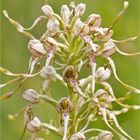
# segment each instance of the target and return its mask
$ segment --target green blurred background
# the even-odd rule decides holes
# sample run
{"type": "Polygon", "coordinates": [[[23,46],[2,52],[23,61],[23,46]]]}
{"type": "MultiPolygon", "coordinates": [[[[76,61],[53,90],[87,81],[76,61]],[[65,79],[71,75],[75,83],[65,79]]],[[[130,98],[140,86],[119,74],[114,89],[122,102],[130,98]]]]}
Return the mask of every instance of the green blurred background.
{"type": "MultiPolygon", "coordinates": [[[[2,10],[6,9],[11,17],[21,23],[25,27],[29,27],[33,22],[35,18],[42,14],[40,8],[46,2],[43,0],[1,0],[1,51],[0,55],[1,59],[1,66],[12,71],[16,73],[22,72],[26,72],[28,66],[28,62],[30,55],[27,49],[27,45],[29,40],[17,31],[13,25],[2,15],[2,10]]],[[[25,82],[21,89],[20,89],[12,99],[5,101],[1,101],[0,116],[0,120],[1,140],[19,140],[23,127],[23,115],[19,118],[17,120],[11,121],[7,118],[8,114],[13,114],[17,112],[27,104],[22,98],[22,93],[25,89],[29,88],[33,88],[39,91],[40,85],[42,81],[41,78],[34,78],[25,82]]],[[[102,19],[102,27],[109,27],[116,17],[117,13],[122,9],[123,5],[123,0],[76,0],[75,3],[83,2],[87,4],[87,9],[85,14],[82,20],[86,19],[89,14],[93,13],[97,13],[101,15],[102,19]]],[[[127,11],[123,17],[115,27],[114,32],[113,39],[122,39],[136,35],[140,30],[140,11],[139,0],[129,0],[130,5],[127,11]]],[[[117,68],[117,72],[120,78],[130,84],[140,89],[140,57],[126,57],[116,54],[113,57],[117,68]]],[[[137,140],[140,140],[140,111],[130,111],[126,114],[118,115],[118,120],[122,127],[133,137],[137,140]]],[[[50,122],[50,119],[54,119],[54,123],[57,124],[58,115],[54,108],[49,105],[45,103],[40,103],[42,104],[36,106],[34,113],[44,122],[50,122]]],[[[52,83],[52,96],[56,99],[67,95],[66,90],[60,84],[52,83]]],[[[140,47],[139,40],[135,41],[135,42],[121,46],[121,50],[128,52],[140,51],[140,47]]],[[[113,78],[111,78],[110,82],[114,88],[114,91],[117,97],[123,96],[126,90],[113,78]]],[[[53,8],[55,12],[59,13],[62,4],[68,4],[71,0],[49,0],[48,2],[53,8]]],[[[46,22],[42,21],[32,32],[36,37],[40,37],[45,30],[45,26],[46,22]]],[[[135,94],[128,100],[128,103],[133,104],[140,104],[140,96],[135,94]]],[[[47,140],[59,140],[62,139],[56,136],[50,132],[49,137],[43,133],[42,136],[47,140]]],[[[1,90],[1,94],[7,92],[11,89],[15,87],[15,85],[11,85],[1,90]]],[[[105,124],[102,122],[94,124],[93,122],[93,127],[96,126],[106,128],[105,124]]],[[[5,76],[1,76],[1,82],[6,82],[9,78],[5,76]]],[[[27,140],[29,133],[27,132],[23,140],[27,140]]]]}

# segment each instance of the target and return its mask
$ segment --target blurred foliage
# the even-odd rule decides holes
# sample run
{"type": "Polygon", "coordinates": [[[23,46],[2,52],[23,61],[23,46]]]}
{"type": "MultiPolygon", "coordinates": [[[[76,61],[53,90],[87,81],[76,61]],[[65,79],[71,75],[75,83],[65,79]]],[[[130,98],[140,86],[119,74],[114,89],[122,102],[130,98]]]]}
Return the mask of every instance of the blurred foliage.
{"type": "MultiPolygon", "coordinates": [[[[2,10],[6,9],[11,17],[16,20],[20,22],[23,26],[28,27],[31,25],[35,18],[42,14],[40,9],[43,4],[48,3],[52,6],[55,12],[59,13],[62,4],[68,4],[71,0],[49,0],[45,2],[44,0],[1,0],[1,66],[6,68],[14,72],[26,72],[28,65],[29,57],[29,53],[27,49],[27,45],[29,40],[17,31],[13,25],[2,15],[2,10]]],[[[19,139],[23,129],[23,114],[17,120],[11,121],[7,117],[9,113],[13,114],[17,112],[27,104],[22,98],[22,93],[25,89],[30,88],[35,88],[38,92],[40,88],[41,78],[32,78],[34,79],[27,80],[22,87],[16,94],[13,98],[6,101],[1,101],[0,116],[0,120],[1,140],[17,140],[19,139]]],[[[129,37],[134,36],[140,32],[140,14],[139,8],[140,0],[129,0],[130,4],[129,8],[125,14],[119,22],[114,28],[114,32],[113,39],[123,39],[129,37]]],[[[122,9],[123,5],[123,0],[75,0],[76,3],[83,2],[87,4],[87,8],[86,13],[83,18],[84,21],[90,13],[97,13],[101,15],[102,19],[102,23],[103,27],[109,27],[112,23],[116,17],[117,13],[122,9]]],[[[140,89],[140,57],[126,57],[116,54],[113,57],[116,65],[118,74],[122,80],[140,89]]],[[[123,129],[129,134],[137,140],[140,140],[140,134],[139,136],[140,128],[140,111],[130,111],[126,114],[123,114],[118,117],[119,122],[123,129]]],[[[50,122],[51,119],[55,119],[54,124],[58,123],[57,121],[58,115],[56,111],[49,105],[45,103],[39,104],[34,111],[37,116],[43,121],[50,122]]],[[[67,94],[66,90],[60,84],[52,83],[52,95],[56,100],[67,94]]],[[[140,50],[139,38],[138,40],[132,43],[123,45],[120,46],[121,50],[125,50],[127,52],[134,52],[140,50]]],[[[123,87],[117,82],[112,78],[110,82],[114,88],[115,93],[118,97],[123,96],[125,91],[123,87]]],[[[32,32],[36,37],[40,37],[45,30],[45,26],[46,22],[42,21],[32,32]]],[[[140,96],[138,95],[132,95],[128,102],[132,104],[140,104],[139,100],[140,96]]],[[[42,134],[45,139],[55,139],[59,140],[59,138],[50,133],[49,136],[42,134]]],[[[100,122],[90,125],[107,128],[103,122],[100,122]]],[[[9,86],[0,91],[2,94],[10,90],[13,86],[9,86]]],[[[5,76],[1,76],[1,83],[9,79],[5,76]]],[[[27,140],[28,131],[23,139],[27,140]]]]}

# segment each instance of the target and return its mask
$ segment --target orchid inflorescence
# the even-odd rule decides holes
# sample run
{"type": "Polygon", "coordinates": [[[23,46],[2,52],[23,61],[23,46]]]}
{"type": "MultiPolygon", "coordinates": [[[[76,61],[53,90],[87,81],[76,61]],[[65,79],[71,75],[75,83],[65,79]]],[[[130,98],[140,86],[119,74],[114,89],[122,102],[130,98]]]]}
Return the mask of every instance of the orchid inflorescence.
{"type": "Polygon", "coordinates": [[[11,91],[1,96],[0,99],[8,99],[12,97],[21,86],[25,80],[37,76],[43,77],[43,82],[41,85],[40,93],[31,88],[23,92],[23,97],[29,104],[17,114],[13,115],[9,115],[9,119],[15,119],[22,112],[24,112],[25,126],[21,139],[23,138],[26,128],[31,132],[30,140],[43,140],[43,138],[37,138],[37,132],[46,129],[57,135],[61,136],[63,140],[112,140],[114,134],[118,134],[118,139],[124,140],[131,139],[129,140],[135,140],[125,132],[118,123],[116,116],[126,112],[131,109],[136,110],[140,109],[140,105],[130,105],[123,103],[127,99],[126,95],[121,98],[116,98],[111,85],[107,81],[112,74],[118,82],[122,84],[128,91],[129,95],[132,93],[136,93],[140,94],[140,90],[129,85],[120,80],[116,72],[116,68],[114,62],[111,57],[114,53],[119,53],[122,55],[131,56],[140,55],[140,52],[130,54],[120,51],[116,44],[121,44],[126,42],[133,41],[139,37],[137,36],[119,41],[112,39],[113,31],[114,26],[127,9],[129,3],[125,1],[123,10],[118,15],[116,19],[109,28],[105,28],[101,27],[101,16],[97,14],[91,14],[84,23],[81,19],[82,16],[85,12],[87,6],[83,3],[76,5],[72,1],[69,6],[67,5],[62,5],[60,15],[56,14],[49,5],[44,5],[41,9],[44,15],[38,17],[30,28],[25,28],[16,21],[10,18],[6,10],[3,11],[5,16],[16,28],[20,32],[29,38],[28,49],[31,55],[29,62],[28,72],[24,74],[20,73],[16,74],[4,68],[0,67],[0,72],[13,78],[12,80],[0,85],[0,89],[12,83],[17,83],[17,87],[11,91]],[[42,100],[52,105],[59,114],[59,118],[60,126],[54,126],[51,124],[41,122],[39,118],[33,114],[32,108],[42,100]],[[59,82],[69,90],[69,94],[67,97],[63,97],[58,101],[48,96],[47,92],[51,81],[59,82]],[[38,39],[29,32],[31,30],[43,19],[48,20],[45,33],[38,39]],[[100,129],[102,128],[93,128],[89,127],[90,123],[97,120],[100,116],[111,131],[100,129]],[[83,79],[79,79],[79,73],[84,70],[87,65],[91,67],[91,74],[83,79]],[[107,60],[107,62],[104,66],[98,67],[96,60],[99,56],[107,60]],[[120,110],[114,110],[113,103],[116,103],[123,108],[120,110]],[[45,60],[45,63],[38,69],[35,68],[41,60],[45,60]],[[88,137],[87,133],[93,132],[93,137],[88,137]],[[97,90],[95,88],[98,83],[102,88],[97,90]]]}

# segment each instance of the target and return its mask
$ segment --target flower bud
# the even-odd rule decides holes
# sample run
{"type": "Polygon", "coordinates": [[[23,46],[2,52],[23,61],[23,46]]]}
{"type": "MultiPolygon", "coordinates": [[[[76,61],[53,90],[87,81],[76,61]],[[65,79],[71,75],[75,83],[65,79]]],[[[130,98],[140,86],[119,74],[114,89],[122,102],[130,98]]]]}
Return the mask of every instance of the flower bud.
{"type": "Polygon", "coordinates": [[[93,102],[96,106],[97,104],[100,105],[102,107],[106,108],[110,107],[111,104],[113,100],[112,98],[108,93],[108,92],[102,89],[100,89],[96,91],[93,98],[93,102]]]}
{"type": "Polygon", "coordinates": [[[89,33],[89,26],[88,25],[83,23],[84,24],[79,24],[78,26],[78,30],[77,28],[79,34],[84,35],[89,33]]]}
{"type": "Polygon", "coordinates": [[[99,27],[101,28],[95,27],[97,28],[94,28],[95,33],[96,31],[95,36],[95,40],[98,41],[106,42],[111,39],[112,35],[113,35],[113,31],[108,29],[109,28],[103,28],[99,27]]]}
{"type": "Polygon", "coordinates": [[[81,28],[84,24],[80,19],[81,18],[78,18],[75,23],[73,28],[75,29],[73,30],[79,33],[81,28]]]}
{"type": "Polygon", "coordinates": [[[47,32],[49,32],[52,36],[58,32],[60,31],[60,25],[58,20],[57,19],[53,19],[53,21],[51,18],[49,21],[48,19],[47,26],[47,32]]]}
{"type": "Polygon", "coordinates": [[[104,30],[104,35],[100,37],[101,41],[105,42],[111,39],[112,35],[113,35],[113,31],[111,30],[108,31],[108,28],[104,28],[105,32],[104,30]]]}
{"type": "Polygon", "coordinates": [[[87,6],[83,3],[81,3],[77,5],[75,9],[75,15],[78,17],[83,15],[85,11],[86,7],[87,6]]]}
{"type": "Polygon", "coordinates": [[[52,8],[48,5],[45,5],[41,7],[41,9],[45,15],[49,18],[52,18],[53,17],[53,13],[54,13],[52,8]]]}
{"type": "Polygon", "coordinates": [[[98,97],[102,95],[107,93],[108,92],[102,89],[100,89],[95,92],[95,96],[98,97]]]}
{"type": "Polygon", "coordinates": [[[116,51],[116,49],[115,45],[112,41],[108,41],[108,42],[104,44],[103,49],[103,56],[108,57],[115,53],[116,51]]]}
{"type": "Polygon", "coordinates": [[[112,140],[113,135],[112,134],[112,133],[107,131],[103,131],[97,136],[96,140],[112,140]]]}
{"type": "Polygon", "coordinates": [[[71,1],[69,5],[70,7],[74,9],[75,7],[75,2],[73,1],[71,1]]]}
{"type": "Polygon", "coordinates": [[[31,40],[30,39],[28,46],[28,48],[31,54],[36,57],[40,58],[42,56],[46,54],[46,50],[44,49],[43,45],[39,40],[35,39],[31,40]]]}
{"type": "Polygon", "coordinates": [[[62,97],[58,102],[57,105],[57,109],[59,113],[68,113],[72,112],[73,108],[72,102],[66,97],[62,97]]]}
{"type": "Polygon", "coordinates": [[[128,1],[124,1],[124,9],[128,8],[129,4],[129,2],[128,1]]]}
{"type": "Polygon", "coordinates": [[[55,78],[57,74],[55,70],[52,66],[47,66],[49,67],[44,67],[42,73],[41,71],[40,76],[47,80],[50,79],[55,79],[55,78]]]}
{"type": "Polygon", "coordinates": [[[96,91],[92,99],[92,100],[95,105],[99,104],[99,99],[101,95],[102,97],[102,95],[107,93],[105,90],[101,89],[100,89],[96,91]]]}
{"type": "Polygon", "coordinates": [[[86,138],[83,133],[79,132],[74,134],[73,134],[71,138],[69,139],[72,140],[86,140],[86,138]]]}
{"type": "Polygon", "coordinates": [[[94,30],[95,27],[100,27],[101,23],[101,19],[100,15],[96,14],[93,14],[89,16],[86,22],[86,25],[87,23],[90,28],[92,32],[93,29],[94,30]]]}
{"type": "Polygon", "coordinates": [[[72,66],[68,66],[64,69],[63,76],[64,80],[67,82],[68,82],[72,79],[77,79],[78,77],[78,75],[74,67],[72,66]]]}
{"type": "Polygon", "coordinates": [[[66,26],[69,22],[70,15],[70,13],[71,15],[70,10],[67,5],[62,5],[61,9],[61,13],[60,14],[66,26]]]}
{"type": "Polygon", "coordinates": [[[28,101],[34,104],[39,102],[39,95],[35,90],[31,89],[27,89],[23,94],[23,98],[28,101]]]}
{"type": "Polygon", "coordinates": [[[27,129],[32,132],[35,132],[40,130],[41,128],[41,124],[40,120],[36,117],[34,117],[27,125],[27,129]]]}
{"type": "Polygon", "coordinates": [[[102,82],[108,79],[109,79],[109,78],[111,74],[111,72],[109,68],[101,67],[99,67],[96,72],[95,75],[96,80],[100,82],[102,82]]]}
{"type": "Polygon", "coordinates": [[[44,40],[47,45],[50,46],[58,46],[59,44],[58,43],[54,38],[50,37],[45,37],[45,40],[44,40]]]}

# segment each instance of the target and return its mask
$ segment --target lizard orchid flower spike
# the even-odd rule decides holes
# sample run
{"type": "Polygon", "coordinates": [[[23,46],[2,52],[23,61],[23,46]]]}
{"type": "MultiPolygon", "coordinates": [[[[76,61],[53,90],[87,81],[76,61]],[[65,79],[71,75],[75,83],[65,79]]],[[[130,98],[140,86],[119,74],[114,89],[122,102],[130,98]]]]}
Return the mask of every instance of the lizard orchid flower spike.
{"type": "MultiPolygon", "coordinates": [[[[41,77],[42,82],[34,80],[34,82],[38,82],[36,88],[40,87],[39,91],[30,88],[24,91],[23,96],[22,94],[23,99],[27,101],[27,106],[17,113],[13,115],[9,115],[10,120],[14,120],[23,114],[25,123],[21,139],[22,140],[27,128],[30,131],[30,140],[40,140],[44,138],[36,133],[40,130],[49,130],[49,132],[57,135],[64,140],[111,140],[114,138],[120,140],[135,140],[122,129],[117,120],[117,115],[121,115],[122,113],[126,113],[130,110],[140,110],[140,105],[133,105],[125,104],[125,102],[132,93],[140,93],[140,90],[121,81],[117,73],[115,64],[111,56],[117,53],[126,56],[136,56],[140,55],[140,52],[132,53],[121,52],[120,44],[132,42],[139,38],[139,35],[118,41],[113,38],[113,28],[125,12],[128,7],[129,3],[125,1],[123,7],[112,24],[108,27],[102,27],[103,20],[99,14],[93,13],[84,21],[82,17],[84,14],[87,6],[83,3],[76,5],[74,1],[68,5],[64,4],[60,9],[60,15],[56,13],[50,5],[44,5],[41,7],[42,15],[36,18],[32,25],[28,28],[23,27],[21,24],[11,18],[6,10],[3,11],[4,16],[16,27],[17,31],[25,35],[29,40],[27,46],[30,56],[28,72],[22,73],[18,73],[16,74],[4,68],[0,67],[0,73],[10,77],[10,80],[0,84],[0,88],[3,88],[8,85],[17,84],[16,88],[9,91],[5,95],[0,96],[0,100],[5,99],[9,99],[23,84],[28,79],[34,77],[41,77]],[[42,122],[34,115],[32,110],[38,105],[46,103],[46,102],[56,109],[59,115],[58,120],[60,125],[51,119],[51,123],[42,122]],[[113,87],[109,79],[112,75],[122,86],[128,90],[127,93],[118,98],[117,91],[113,91],[113,87]],[[42,20],[47,20],[46,27],[43,34],[39,38],[34,36],[30,31],[42,20]],[[90,125],[92,121],[97,121],[100,120],[100,123],[105,123],[111,130],[110,132],[99,128],[95,128],[95,125],[90,125]],[[53,82],[59,83],[55,86],[64,86],[64,88],[61,92],[56,89],[53,90],[53,82]],[[56,99],[52,96],[65,92],[65,98],[60,94],[60,100],[56,99]],[[100,65],[99,61],[103,59],[108,63],[100,65]],[[120,108],[118,111],[113,104],[117,104],[120,108]],[[92,133],[89,135],[86,133],[92,133]],[[113,138],[114,133],[116,134],[113,138]],[[102,118],[102,120],[98,118],[102,118]]],[[[42,106],[41,110],[46,109],[42,106]]]]}

